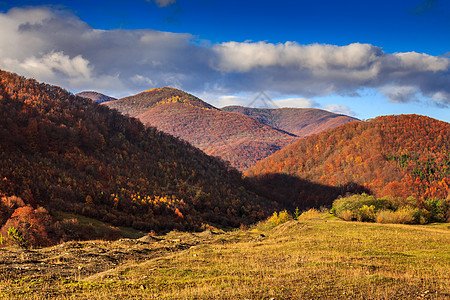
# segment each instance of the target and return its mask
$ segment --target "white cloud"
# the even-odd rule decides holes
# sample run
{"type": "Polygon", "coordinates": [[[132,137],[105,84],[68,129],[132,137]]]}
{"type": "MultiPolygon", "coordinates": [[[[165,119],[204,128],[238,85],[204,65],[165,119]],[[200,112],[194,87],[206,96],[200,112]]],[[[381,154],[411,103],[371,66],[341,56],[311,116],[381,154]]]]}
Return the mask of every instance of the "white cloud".
{"type": "Polygon", "coordinates": [[[249,99],[248,98],[244,96],[228,95],[223,95],[213,94],[205,92],[197,94],[199,96],[198,97],[204,100],[214,106],[218,108],[222,108],[228,106],[244,106],[248,104],[249,103],[249,99]]]}
{"type": "Polygon", "coordinates": [[[227,42],[213,46],[215,51],[219,54],[220,59],[216,68],[221,71],[229,72],[233,71],[244,72],[257,68],[276,67],[287,67],[291,68],[318,71],[333,69],[340,69],[344,68],[349,69],[365,68],[378,60],[378,57],[383,55],[380,48],[367,44],[361,44],[357,43],[346,46],[322,45],[318,44],[306,45],[300,45],[294,42],[287,42],[283,44],[275,44],[263,42],[245,42],[241,43],[235,42],[227,42]]]}
{"type": "Polygon", "coordinates": [[[312,108],[321,106],[317,102],[311,99],[301,98],[284,98],[286,99],[282,99],[274,100],[274,102],[277,106],[281,108],[284,107],[307,108],[312,108]]]}
{"type": "Polygon", "coordinates": [[[437,106],[443,108],[448,108],[450,105],[450,100],[449,102],[450,97],[450,93],[446,92],[436,92],[431,98],[432,102],[437,106]]]}
{"type": "Polygon", "coordinates": [[[340,114],[342,114],[350,116],[354,116],[357,114],[351,110],[350,107],[343,105],[334,104],[324,105],[324,109],[328,111],[340,114]]]}
{"type": "Polygon", "coordinates": [[[420,71],[431,71],[435,72],[440,71],[445,71],[449,69],[450,64],[450,60],[445,57],[437,57],[425,54],[422,54],[414,52],[408,52],[404,53],[398,53],[394,55],[400,59],[401,67],[407,70],[414,69],[420,71]]]}
{"type": "Polygon", "coordinates": [[[418,99],[418,95],[420,92],[417,87],[411,86],[385,86],[387,87],[380,88],[380,91],[388,98],[390,102],[397,103],[406,103],[412,101],[419,101],[418,99]]]}
{"type": "Polygon", "coordinates": [[[138,84],[145,84],[149,86],[153,86],[154,84],[154,83],[151,79],[141,75],[137,74],[131,78],[131,82],[132,81],[138,84]]]}
{"type": "MultiPolygon", "coordinates": [[[[288,95],[297,95],[297,100],[290,99],[278,100],[287,105],[316,106],[311,98],[333,94],[351,95],[362,89],[378,89],[392,101],[399,102],[413,101],[419,96],[433,104],[444,107],[450,105],[450,58],[445,56],[434,56],[413,52],[390,54],[373,45],[356,43],[345,46],[319,44],[303,45],[293,42],[276,44],[265,42],[230,42],[215,44],[199,42],[193,35],[146,30],[102,30],[94,29],[71,13],[41,8],[17,8],[0,14],[0,35],[5,42],[0,43],[0,68],[61,86],[73,91],[84,89],[95,90],[116,97],[130,93],[136,93],[153,87],[174,86],[197,94],[222,95],[252,95],[264,90],[282,99],[288,95]]],[[[214,97],[218,103],[231,103],[231,98],[214,97]]],[[[170,5],[174,0],[158,1],[162,5],[170,5]]],[[[249,104],[246,98],[240,105],[249,104]]]]}

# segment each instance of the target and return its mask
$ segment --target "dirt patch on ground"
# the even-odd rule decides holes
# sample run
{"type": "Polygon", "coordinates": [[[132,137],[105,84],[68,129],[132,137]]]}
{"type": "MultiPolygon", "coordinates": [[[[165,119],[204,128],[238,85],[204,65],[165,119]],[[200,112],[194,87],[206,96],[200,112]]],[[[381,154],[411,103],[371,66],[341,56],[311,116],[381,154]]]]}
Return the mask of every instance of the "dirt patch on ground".
{"type": "Polygon", "coordinates": [[[227,233],[209,230],[201,233],[191,233],[171,232],[164,236],[145,236],[139,239],[122,239],[115,241],[91,241],[69,242],[55,246],[40,249],[0,248],[0,278],[39,278],[84,279],[93,275],[118,268],[124,265],[135,264],[151,259],[167,256],[200,244],[234,242],[227,233]]]}

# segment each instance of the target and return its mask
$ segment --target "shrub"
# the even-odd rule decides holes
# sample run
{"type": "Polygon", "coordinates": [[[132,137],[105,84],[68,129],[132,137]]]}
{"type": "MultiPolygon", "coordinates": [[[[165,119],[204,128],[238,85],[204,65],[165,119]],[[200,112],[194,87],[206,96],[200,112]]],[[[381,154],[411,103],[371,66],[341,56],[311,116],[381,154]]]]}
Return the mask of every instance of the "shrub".
{"type": "Polygon", "coordinates": [[[298,207],[295,208],[297,209],[295,209],[293,218],[294,220],[298,220],[299,216],[300,218],[301,213],[298,207]]]}
{"type": "Polygon", "coordinates": [[[22,232],[17,229],[18,228],[13,227],[9,227],[7,231],[7,235],[8,235],[10,241],[11,241],[16,245],[22,248],[27,248],[31,245],[30,244],[23,236],[22,232]]]}
{"type": "Polygon", "coordinates": [[[373,205],[367,206],[369,205],[363,205],[362,207],[357,210],[357,220],[361,222],[373,222],[375,219],[375,206],[373,205]]]}
{"type": "Polygon", "coordinates": [[[40,207],[35,209],[29,205],[17,208],[2,228],[3,233],[7,232],[8,236],[17,244],[20,246],[26,246],[20,241],[22,239],[31,246],[47,246],[53,243],[48,234],[52,226],[52,218],[44,208],[40,207]]]}
{"type": "Polygon", "coordinates": [[[413,215],[415,225],[416,224],[426,224],[429,222],[430,216],[430,212],[425,209],[415,208],[412,213],[413,215]]]}
{"type": "Polygon", "coordinates": [[[270,230],[279,225],[289,221],[293,219],[291,215],[285,210],[278,213],[274,212],[272,216],[268,218],[265,222],[263,222],[258,225],[259,229],[264,230],[270,230]]]}
{"type": "Polygon", "coordinates": [[[333,203],[331,212],[341,219],[350,220],[354,219],[355,218],[362,221],[374,221],[375,217],[377,211],[381,209],[387,209],[392,208],[394,204],[389,199],[385,198],[378,199],[373,196],[364,193],[360,195],[353,195],[336,199],[333,203]],[[350,218],[350,213],[351,211],[351,219],[350,218]],[[345,212],[345,218],[343,217],[345,212]]]}
{"type": "Polygon", "coordinates": [[[404,208],[401,208],[396,211],[385,210],[381,210],[377,213],[376,220],[379,223],[406,224],[410,224],[415,223],[414,212],[416,210],[406,207],[402,207],[404,208]]]}
{"type": "Polygon", "coordinates": [[[450,208],[450,204],[448,200],[442,199],[429,199],[425,200],[425,208],[430,214],[428,222],[445,222],[448,220],[450,208]]]}
{"type": "Polygon", "coordinates": [[[277,214],[277,212],[274,212],[272,216],[269,218],[268,222],[273,224],[276,226],[277,226],[286,222],[292,220],[292,216],[285,210],[283,211],[282,211],[277,214]]]}
{"type": "Polygon", "coordinates": [[[344,210],[346,211],[343,211],[341,215],[342,219],[344,219],[346,221],[352,221],[353,219],[353,212],[349,210],[344,210]]]}
{"type": "Polygon", "coordinates": [[[309,220],[314,219],[321,218],[321,217],[323,213],[316,209],[312,208],[307,211],[304,212],[296,219],[301,220],[309,220]]]}

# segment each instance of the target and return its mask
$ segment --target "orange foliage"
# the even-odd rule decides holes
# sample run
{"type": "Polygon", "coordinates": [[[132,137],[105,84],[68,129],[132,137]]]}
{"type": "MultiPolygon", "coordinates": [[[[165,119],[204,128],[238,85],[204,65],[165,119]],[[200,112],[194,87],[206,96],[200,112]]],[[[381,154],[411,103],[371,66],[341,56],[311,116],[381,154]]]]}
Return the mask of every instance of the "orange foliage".
{"type": "Polygon", "coordinates": [[[117,109],[139,119],[145,124],[156,127],[157,129],[170,134],[188,142],[204,151],[208,155],[217,156],[230,162],[232,166],[240,170],[244,170],[254,165],[258,161],[270,155],[296,140],[296,136],[270,127],[246,115],[219,110],[194,96],[179,90],[171,88],[159,88],[104,104],[109,107],[117,109]]]}
{"type": "MultiPolygon", "coordinates": [[[[0,70],[0,190],[6,196],[16,195],[35,208],[39,205],[51,211],[60,210],[80,214],[121,226],[131,226],[138,229],[161,231],[175,228],[180,230],[199,229],[204,222],[227,226],[238,226],[242,223],[250,223],[266,216],[271,209],[265,200],[246,188],[240,174],[223,161],[209,156],[185,142],[150,127],[146,127],[136,119],[123,116],[119,112],[85,98],[75,96],[60,88],[42,83],[0,70]],[[176,207],[183,211],[183,219],[174,213],[176,207]],[[214,213],[214,207],[219,207],[221,214],[214,213]],[[227,208],[231,208],[234,214],[227,214],[227,208]]],[[[202,106],[203,102],[189,97],[183,101],[191,103],[190,108],[202,106]]],[[[2,218],[3,224],[12,212],[7,211],[2,218]]],[[[162,89],[157,92],[164,98],[167,91],[162,89]]],[[[160,104],[175,105],[178,103],[160,104]]]]}
{"type": "Polygon", "coordinates": [[[411,195],[419,199],[441,198],[445,199],[449,193],[450,177],[450,124],[427,117],[416,115],[383,116],[366,122],[353,122],[303,139],[283,149],[268,159],[262,161],[257,165],[246,172],[246,176],[251,178],[273,173],[285,174],[308,180],[314,183],[338,187],[353,183],[366,187],[377,196],[391,196],[405,199],[411,195]]]}

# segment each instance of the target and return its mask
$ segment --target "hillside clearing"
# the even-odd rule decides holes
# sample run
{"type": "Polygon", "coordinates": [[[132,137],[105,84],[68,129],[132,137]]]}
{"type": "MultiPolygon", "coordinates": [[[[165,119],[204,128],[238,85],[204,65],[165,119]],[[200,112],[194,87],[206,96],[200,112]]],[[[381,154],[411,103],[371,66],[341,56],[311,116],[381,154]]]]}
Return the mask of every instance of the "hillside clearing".
{"type": "Polygon", "coordinates": [[[450,234],[449,225],[406,226],[363,223],[316,219],[312,221],[291,221],[266,232],[253,229],[230,232],[210,231],[199,233],[186,233],[174,232],[155,238],[148,238],[144,241],[124,239],[113,242],[96,241],[67,243],[54,247],[32,250],[0,249],[0,298],[40,299],[44,298],[71,299],[98,299],[102,298],[153,299],[335,299],[450,299],[450,234]]]}

